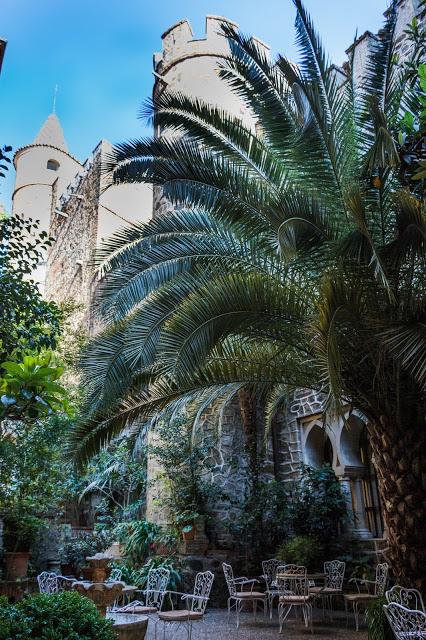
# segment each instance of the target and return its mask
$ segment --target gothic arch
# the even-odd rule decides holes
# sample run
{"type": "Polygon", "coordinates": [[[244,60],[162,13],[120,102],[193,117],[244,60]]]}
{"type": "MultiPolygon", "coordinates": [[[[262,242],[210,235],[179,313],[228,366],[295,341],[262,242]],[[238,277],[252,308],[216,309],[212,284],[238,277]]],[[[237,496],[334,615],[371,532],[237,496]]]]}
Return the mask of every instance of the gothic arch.
{"type": "Polygon", "coordinates": [[[334,469],[338,463],[338,458],[336,449],[336,445],[333,434],[329,433],[323,423],[318,420],[316,420],[305,425],[303,444],[304,448],[304,459],[307,464],[315,468],[319,468],[325,463],[329,463],[334,469]]]}
{"type": "Polygon", "coordinates": [[[361,467],[365,466],[361,457],[360,446],[360,439],[366,427],[365,423],[358,416],[350,415],[342,427],[340,433],[338,450],[339,449],[342,464],[346,466],[361,467]]]}

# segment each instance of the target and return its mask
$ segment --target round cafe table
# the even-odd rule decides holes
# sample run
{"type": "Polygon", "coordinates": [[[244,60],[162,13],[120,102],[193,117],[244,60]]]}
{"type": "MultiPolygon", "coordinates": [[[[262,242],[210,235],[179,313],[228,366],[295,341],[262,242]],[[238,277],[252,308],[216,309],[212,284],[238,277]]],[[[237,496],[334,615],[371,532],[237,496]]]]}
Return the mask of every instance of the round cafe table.
{"type": "MultiPolygon", "coordinates": [[[[299,578],[299,579],[304,576],[296,576],[292,573],[280,572],[276,574],[276,581],[274,581],[273,586],[278,587],[278,580],[292,579],[299,578]]],[[[318,581],[325,581],[327,574],[322,572],[311,572],[306,574],[306,578],[309,582],[317,580],[318,581]]],[[[309,586],[314,586],[313,584],[309,586]]]]}
{"type": "MultiPolygon", "coordinates": [[[[316,580],[325,579],[327,574],[322,572],[312,572],[306,574],[306,578],[309,580],[316,580]]],[[[276,577],[281,579],[292,578],[296,577],[294,573],[293,573],[279,572],[281,573],[277,573],[276,577]]]]}

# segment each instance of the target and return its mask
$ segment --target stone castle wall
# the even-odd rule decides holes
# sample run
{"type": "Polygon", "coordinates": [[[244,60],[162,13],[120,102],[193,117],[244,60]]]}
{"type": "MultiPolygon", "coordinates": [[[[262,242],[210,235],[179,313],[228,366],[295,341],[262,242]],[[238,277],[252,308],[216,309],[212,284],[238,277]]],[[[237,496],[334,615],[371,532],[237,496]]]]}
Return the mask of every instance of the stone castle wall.
{"type": "Polygon", "coordinates": [[[79,307],[75,315],[75,323],[82,325],[89,335],[93,328],[93,300],[95,288],[92,263],[96,247],[98,201],[100,196],[102,143],[94,151],[92,157],[86,161],[83,171],[77,175],[75,179],[58,199],[58,207],[63,214],[51,211],[50,234],[57,239],[49,251],[46,287],[46,297],[60,303],[72,301],[79,307]]]}

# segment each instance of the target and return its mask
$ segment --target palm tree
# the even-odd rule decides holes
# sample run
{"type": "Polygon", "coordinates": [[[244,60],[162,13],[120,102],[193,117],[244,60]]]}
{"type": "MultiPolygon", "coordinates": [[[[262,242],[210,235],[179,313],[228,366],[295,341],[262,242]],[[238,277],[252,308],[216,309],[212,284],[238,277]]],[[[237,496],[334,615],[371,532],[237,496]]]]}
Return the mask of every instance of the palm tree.
{"type": "Polygon", "coordinates": [[[72,434],[70,446],[83,458],[125,429],[165,408],[186,405],[193,420],[214,400],[224,400],[248,387],[264,395],[268,423],[295,387],[321,389],[327,396],[326,409],[342,411],[357,407],[366,417],[383,506],[394,574],[399,581],[426,586],[425,498],[426,446],[424,387],[426,376],[425,286],[426,226],[423,196],[400,183],[397,131],[403,110],[421,110],[416,69],[424,53],[425,36],[417,37],[410,62],[400,64],[395,52],[395,2],[389,11],[381,34],[370,53],[364,80],[360,87],[350,63],[343,85],[331,68],[316,31],[300,0],[294,0],[297,9],[296,30],[302,59],[297,67],[283,56],[272,62],[259,44],[228,26],[223,27],[233,55],[220,66],[219,75],[238,95],[253,115],[255,129],[221,109],[180,94],[164,93],[156,97],[148,112],[163,135],[117,145],[109,168],[115,182],[150,182],[160,186],[175,210],[145,224],[118,232],[104,247],[99,257],[100,309],[107,327],[92,343],[83,360],[87,416],[72,434]]]}

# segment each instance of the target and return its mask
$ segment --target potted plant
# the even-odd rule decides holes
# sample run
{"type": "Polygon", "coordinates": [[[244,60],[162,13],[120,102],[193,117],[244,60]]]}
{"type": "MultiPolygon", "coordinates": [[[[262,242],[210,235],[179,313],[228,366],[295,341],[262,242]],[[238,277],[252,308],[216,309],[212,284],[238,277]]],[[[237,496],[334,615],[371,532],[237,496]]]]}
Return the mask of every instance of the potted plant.
{"type": "Polygon", "coordinates": [[[43,525],[43,521],[36,517],[25,515],[21,515],[18,517],[4,517],[3,543],[5,550],[4,557],[6,572],[6,579],[13,581],[27,576],[29,560],[31,555],[30,549],[32,544],[43,525]]]}
{"type": "Polygon", "coordinates": [[[188,510],[181,513],[176,517],[176,526],[180,529],[184,541],[194,540],[195,534],[195,523],[199,516],[198,512],[193,512],[188,510]]]}

